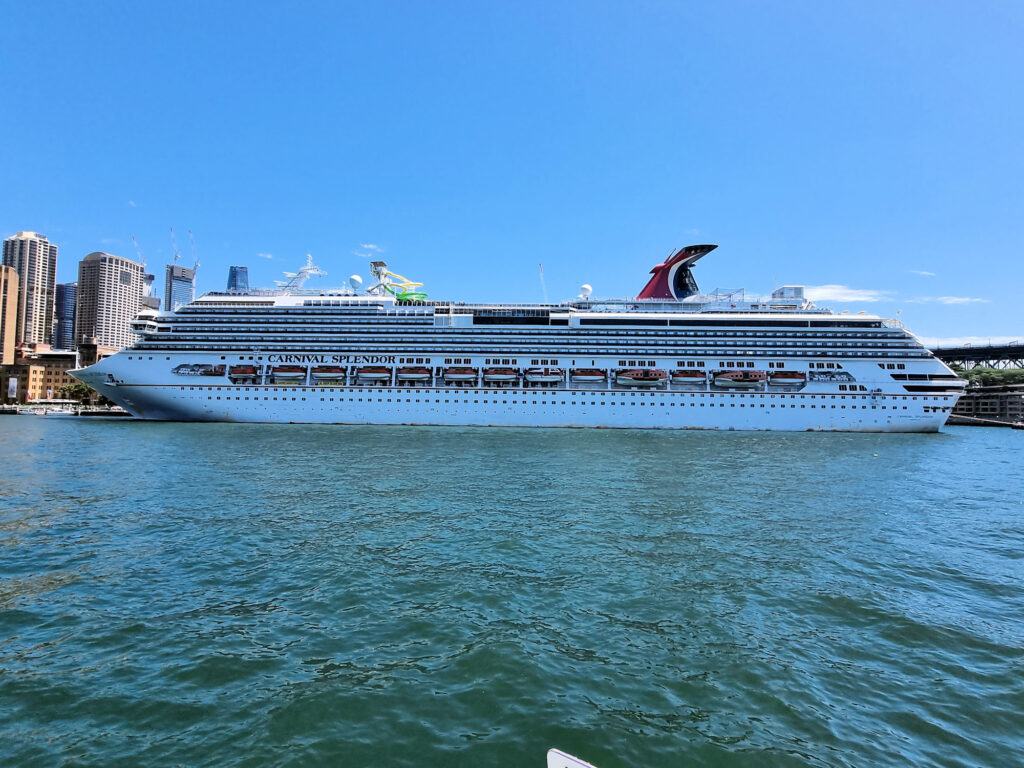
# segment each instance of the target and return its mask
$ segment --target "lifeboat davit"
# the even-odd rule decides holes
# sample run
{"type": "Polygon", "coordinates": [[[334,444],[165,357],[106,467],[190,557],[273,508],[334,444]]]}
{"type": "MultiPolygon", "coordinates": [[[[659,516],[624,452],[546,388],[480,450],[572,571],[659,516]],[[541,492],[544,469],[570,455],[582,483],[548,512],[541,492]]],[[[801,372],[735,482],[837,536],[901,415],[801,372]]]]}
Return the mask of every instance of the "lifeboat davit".
{"type": "Polygon", "coordinates": [[[749,389],[760,388],[767,378],[765,372],[760,370],[724,370],[715,372],[713,381],[716,386],[727,388],[738,388],[749,389]]]}
{"type": "Polygon", "coordinates": [[[705,371],[699,370],[688,370],[675,370],[671,372],[670,376],[672,383],[687,385],[685,384],[701,385],[705,383],[707,377],[705,371]]]}
{"type": "Polygon", "coordinates": [[[306,375],[306,370],[304,366],[290,365],[275,366],[272,370],[272,374],[275,380],[288,381],[300,381],[304,379],[306,375]]]}
{"type": "Polygon", "coordinates": [[[478,374],[477,369],[469,367],[452,367],[444,370],[443,377],[446,382],[458,383],[475,382],[478,374]]]}
{"type": "Polygon", "coordinates": [[[775,386],[799,386],[806,383],[807,378],[805,373],[796,371],[774,371],[769,373],[769,383],[775,386]]]}
{"type": "Polygon", "coordinates": [[[315,381],[335,381],[344,380],[346,373],[345,368],[338,366],[317,366],[312,369],[312,375],[315,381]]]}
{"type": "Polygon", "coordinates": [[[573,369],[570,373],[570,377],[573,382],[583,383],[594,382],[604,382],[607,378],[606,372],[599,369],[573,369]]]}
{"type": "Polygon", "coordinates": [[[564,370],[556,368],[536,367],[525,370],[525,379],[528,383],[535,384],[550,384],[561,383],[564,379],[564,370]]]}
{"type": "Polygon", "coordinates": [[[356,380],[370,382],[386,382],[391,380],[391,372],[389,368],[381,366],[365,366],[357,369],[356,374],[356,380]]]}
{"type": "Polygon", "coordinates": [[[486,368],[483,373],[483,381],[489,383],[513,383],[518,381],[519,373],[517,369],[505,367],[486,368]]]}
{"type": "Polygon", "coordinates": [[[661,385],[667,381],[668,375],[666,371],[661,369],[621,369],[616,374],[616,384],[624,386],[635,387],[656,387],[661,385]]]}
{"type": "Polygon", "coordinates": [[[396,375],[399,381],[413,382],[418,381],[427,381],[431,379],[431,372],[429,368],[420,366],[414,367],[405,367],[399,368],[396,375]]]}

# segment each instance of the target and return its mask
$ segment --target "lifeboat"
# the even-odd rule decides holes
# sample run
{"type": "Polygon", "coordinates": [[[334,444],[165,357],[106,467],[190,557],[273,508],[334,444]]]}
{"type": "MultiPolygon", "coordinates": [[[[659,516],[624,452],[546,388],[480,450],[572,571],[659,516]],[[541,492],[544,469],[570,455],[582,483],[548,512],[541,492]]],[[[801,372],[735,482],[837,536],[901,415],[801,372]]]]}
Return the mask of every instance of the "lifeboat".
{"type": "Polygon", "coordinates": [[[396,376],[399,381],[408,382],[429,381],[431,378],[431,372],[429,368],[421,366],[413,367],[402,367],[397,370],[396,376]]]}
{"type": "Polygon", "coordinates": [[[667,381],[668,375],[666,371],[661,369],[621,369],[616,374],[616,384],[624,386],[637,387],[655,387],[660,386],[667,381]]]}
{"type": "Polygon", "coordinates": [[[318,382],[325,381],[339,381],[344,379],[346,374],[345,368],[338,366],[317,366],[312,369],[312,375],[314,380],[318,382]]]}
{"type": "Polygon", "coordinates": [[[685,385],[690,384],[699,385],[705,383],[707,377],[705,372],[701,370],[681,370],[673,370],[670,375],[672,383],[685,385]]]}
{"type": "Polygon", "coordinates": [[[237,365],[230,367],[228,374],[231,377],[254,377],[258,375],[256,366],[252,365],[237,365]]]}
{"type": "Polygon", "coordinates": [[[275,383],[289,383],[293,384],[302,382],[305,378],[306,374],[306,370],[303,366],[289,365],[283,365],[272,368],[272,376],[275,383]]]}
{"type": "Polygon", "coordinates": [[[477,378],[477,369],[469,367],[452,367],[444,369],[443,377],[446,382],[459,383],[464,383],[475,382],[477,378]]]}
{"type": "Polygon", "coordinates": [[[727,388],[742,388],[747,389],[760,388],[766,379],[766,375],[764,371],[758,370],[722,370],[715,372],[713,381],[716,386],[727,388]]]}
{"type": "Polygon", "coordinates": [[[805,373],[796,371],[773,371],[769,373],[769,383],[775,386],[798,386],[806,383],[807,377],[805,373]]]}
{"type": "Polygon", "coordinates": [[[200,371],[201,375],[208,376],[223,376],[225,373],[225,365],[216,365],[214,366],[209,366],[205,367],[200,371]]]}
{"type": "Polygon", "coordinates": [[[537,368],[528,368],[525,372],[525,379],[528,383],[535,384],[554,384],[564,382],[564,371],[557,368],[537,368]]]}
{"type": "Polygon", "coordinates": [[[356,374],[357,380],[365,382],[388,382],[391,378],[391,369],[381,366],[365,366],[357,369],[356,374]]]}
{"type": "Polygon", "coordinates": [[[598,369],[574,369],[570,371],[570,377],[573,382],[583,383],[602,382],[606,381],[607,377],[605,371],[598,369]]]}
{"type": "Polygon", "coordinates": [[[519,373],[517,369],[505,367],[495,367],[485,369],[483,373],[483,381],[486,383],[494,383],[498,384],[505,383],[513,383],[518,381],[519,373]]]}

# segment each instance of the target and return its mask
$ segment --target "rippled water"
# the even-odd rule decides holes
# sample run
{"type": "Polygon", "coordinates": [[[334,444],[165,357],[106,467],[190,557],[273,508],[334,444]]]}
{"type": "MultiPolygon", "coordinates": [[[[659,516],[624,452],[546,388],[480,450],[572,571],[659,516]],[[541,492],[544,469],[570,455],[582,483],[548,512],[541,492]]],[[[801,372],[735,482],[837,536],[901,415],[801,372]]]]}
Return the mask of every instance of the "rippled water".
{"type": "Polygon", "coordinates": [[[25,416],[0,419],[0,762],[11,765],[163,765],[543,766],[546,749],[555,745],[601,766],[776,765],[1007,765],[1024,752],[1024,432],[956,427],[938,435],[773,434],[88,422],[25,416]]]}

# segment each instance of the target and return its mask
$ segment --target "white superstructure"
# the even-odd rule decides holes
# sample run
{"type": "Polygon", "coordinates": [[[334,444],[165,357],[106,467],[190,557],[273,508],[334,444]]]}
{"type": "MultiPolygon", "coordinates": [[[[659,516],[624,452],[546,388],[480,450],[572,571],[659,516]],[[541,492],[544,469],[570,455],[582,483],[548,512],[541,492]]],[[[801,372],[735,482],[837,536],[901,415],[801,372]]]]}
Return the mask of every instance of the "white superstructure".
{"type": "Polygon", "coordinates": [[[690,267],[715,246],[689,246],[659,265],[638,298],[619,300],[592,299],[587,285],[576,300],[559,304],[470,304],[426,300],[418,285],[388,271],[382,261],[371,265],[376,284],[363,293],[353,288],[330,291],[288,290],[206,295],[174,312],[143,312],[133,325],[140,338],[132,347],[72,374],[141,419],[205,421],[731,429],[935,432],[945,422],[965,384],[898,323],[869,315],[836,314],[805,301],[801,287],[783,287],[766,299],[748,299],[740,292],[698,294],[690,267]]]}

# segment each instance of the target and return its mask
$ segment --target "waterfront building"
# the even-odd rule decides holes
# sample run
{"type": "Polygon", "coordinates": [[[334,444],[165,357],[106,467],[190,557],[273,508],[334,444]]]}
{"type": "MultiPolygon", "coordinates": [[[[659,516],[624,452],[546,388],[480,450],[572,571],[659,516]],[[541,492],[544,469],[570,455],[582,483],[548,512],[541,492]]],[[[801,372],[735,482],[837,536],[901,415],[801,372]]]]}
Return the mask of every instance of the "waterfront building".
{"type": "Polygon", "coordinates": [[[1011,423],[1024,422],[1024,385],[1003,385],[974,387],[967,389],[956,405],[952,415],[978,419],[1011,423]]]}
{"type": "Polygon", "coordinates": [[[22,231],[3,241],[2,264],[16,270],[19,280],[18,303],[15,336],[15,344],[48,344],[52,341],[57,253],[57,246],[49,242],[45,235],[29,231],[22,231]]]}
{"type": "Polygon", "coordinates": [[[74,327],[77,296],[77,283],[76,282],[61,284],[56,285],[55,317],[52,347],[58,349],[71,350],[75,348],[75,331],[74,327]]]}
{"type": "Polygon", "coordinates": [[[24,404],[33,400],[48,399],[60,399],[60,389],[77,382],[67,373],[78,365],[75,352],[70,350],[54,350],[47,344],[31,344],[22,348],[13,365],[5,367],[4,395],[6,399],[14,399],[17,403],[24,404]],[[16,381],[14,398],[10,398],[9,383],[12,378],[16,381]]]}
{"type": "Polygon", "coordinates": [[[128,346],[136,339],[131,330],[131,323],[141,310],[144,285],[144,266],[134,261],[103,252],[95,252],[88,255],[79,263],[78,296],[75,331],[76,344],[88,343],[118,349],[128,346]]]}
{"type": "Polygon", "coordinates": [[[19,287],[18,274],[13,268],[0,264],[0,365],[10,365],[14,363],[19,287]]]}
{"type": "Polygon", "coordinates": [[[227,287],[227,293],[246,293],[249,291],[248,268],[245,266],[230,266],[227,287]]]}
{"type": "Polygon", "coordinates": [[[192,302],[194,298],[194,288],[195,270],[168,263],[166,269],[165,284],[164,305],[167,310],[172,311],[192,302]]]}

